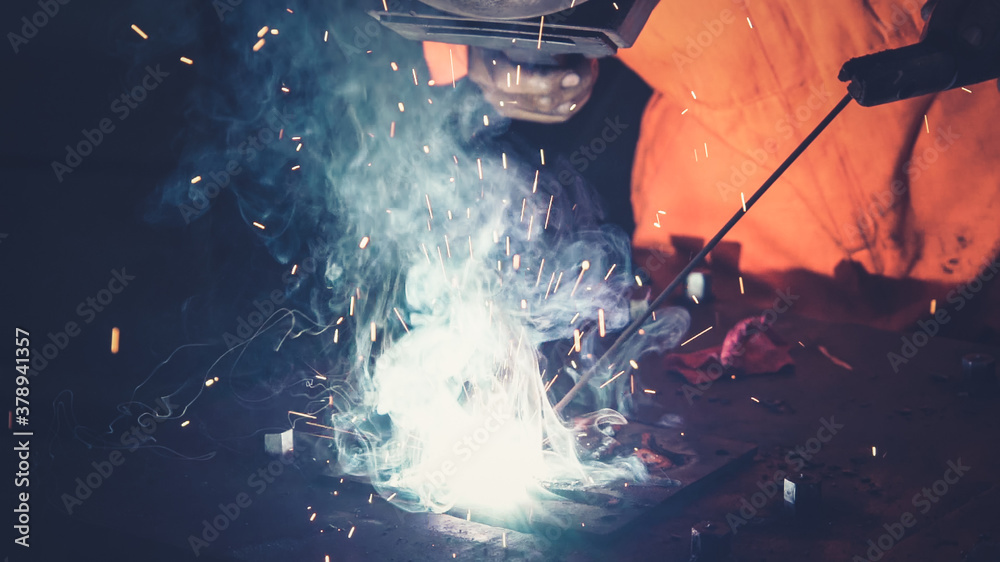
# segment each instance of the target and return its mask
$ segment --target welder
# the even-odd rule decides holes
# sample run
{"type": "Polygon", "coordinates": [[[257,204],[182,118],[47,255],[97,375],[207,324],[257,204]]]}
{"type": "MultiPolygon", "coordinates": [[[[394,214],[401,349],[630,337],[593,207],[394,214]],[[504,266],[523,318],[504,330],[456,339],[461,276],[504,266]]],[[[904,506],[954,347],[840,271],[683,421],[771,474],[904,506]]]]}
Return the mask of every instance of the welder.
{"type": "MultiPolygon", "coordinates": [[[[988,282],[1000,251],[1000,137],[996,123],[1000,101],[993,79],[1000,75],[1000,0],[848,0],[837,2],[786,0],[625,1],[571,0],[423,0],[434,14],[452,14],[459,25],[446,26],[440,18],[411,36],[422,40],[433,80],[446,87],[468,75],[500,112],[517,119],[556,123],[570,118],[586,103],[597,76],[596,57],[614,52],[654,89],[644,114],[633,167],[631,196],[636,226],[633,242],[636,261],[662,289],[843,96],[848,81],[852,103],[780,179],[779,185],[736,225],[707,260],[751,298],[773,299],[773,290],[791,288],[802,296],[797,313],[899,330],[949,304],[948,295],[973,283],[985,287],[963,313],[961,336],[995,340],[1000,329],[1000,283],[988,282]],[[518,26],[532,21],[532,33],[518,26]]],[[[392,26],[391,9],[375,16],[392,26]]]]}

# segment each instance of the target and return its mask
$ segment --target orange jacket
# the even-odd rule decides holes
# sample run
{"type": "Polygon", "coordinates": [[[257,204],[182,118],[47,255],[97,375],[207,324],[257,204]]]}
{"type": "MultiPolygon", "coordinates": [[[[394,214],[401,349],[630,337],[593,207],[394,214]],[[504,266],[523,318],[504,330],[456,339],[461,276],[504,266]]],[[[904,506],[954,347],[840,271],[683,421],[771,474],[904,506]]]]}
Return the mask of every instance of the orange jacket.
{"type": "MultiPolygon", "coordinates": [[[[837,77],[840,68],[849,58],[917,42],[924,23],[918,14],[923,0],[845,0],[838,2],[791,0],[706,0],[699,2],[660,1],[634,47],[620,52],[619,56],[655,90],[645,111],[633,171],[632,200],[636,223],[634,247],[658,252],[641,254],[638,265],[654,269],[661,256],[680,252],[685,260],[700,244],[684,245],[684,237],[708,240],[741,206],[741,192],[747,199],[847,91],[837,77]]],[[[1000,97],[992,84],[957,90],[868,109],[852,103],[725,238],[739,245],[739,271],[774,284],[787,282],[789,272],[799,273],[798,280],[834,278],[845,263],[879,277],[925,281],[927,287],[892,298],[891,306],[866,305],[878,326],[899,327],[927,311],[931,297],[944,304],[950,289],[977,277],[1000,250],[1000,147],[995,116],[1000,115],[1000,97]]],[[[826,303],[820,308],[848,310],[839,303],[826,303]]],[[[429,61],[436,49],[449,50],[448,46],[429,46],[429,61]]]]}

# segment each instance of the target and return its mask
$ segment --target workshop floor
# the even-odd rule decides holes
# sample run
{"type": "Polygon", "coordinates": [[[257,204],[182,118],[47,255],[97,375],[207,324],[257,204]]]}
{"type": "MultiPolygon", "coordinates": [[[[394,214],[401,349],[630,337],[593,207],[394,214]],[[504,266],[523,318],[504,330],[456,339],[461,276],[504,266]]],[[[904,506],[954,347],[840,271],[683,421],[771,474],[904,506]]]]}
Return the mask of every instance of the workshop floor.
{"type": "MultiPolygon", "coordinates": [[[[688,560],[690,527],[704,519],[737,526],[732,542],[739,561],[871,560],[866,552],[909,511],[916,523],[901,541],[882,539],[885,561],[995,561],[1000,535],[997,438],[1000,433],[997,394],[969,396],[958,387],[959,357],[970,351],[993,351],[939,338],[931,341],[916,360],[894,375],[884,355],[899,343],[899,336],[851,325],[830,325],[785,314],[775,329],[805,346],[795,351],[795,373],[718,381],[688,403],[680,376],[662,374],[647,360],[642,380],[658,393],[644,402],[636,419],[653,424],[668,412],[680,416],[689,435],[708,434],[759,444],[759,452],[753,462],[684,504],[667,504],[616,536],[595,538],[569,528],[554,541],[450,517],[404,514],[377,498],[369,504],[369,489],[288,467],[219,537],[200,551],[200,559],[267,560],[392,560],[688,560]],[[810,523],[784,517],[780,492],[752,513],[741,501],[762,505],[763,495],[754,498],[779,471],[791,471],[787,453],[817,436],[824,419],[839,430],[811,456],[805,471],[822,480],[824,503],[819,519],[810,523]],[[938,497],[932,487],[949,469],[949,461],[970,469],[938,497]],[[838,366],[817,350],[820,345],[853,369],[838,366]],[[930,487],[934,503],[913,496],[930,487]],[[963,558],[977,548],[977,557],[963,558]]],[[[240,492],[249,492],[247,478],[271,459],[222,452],[212,460],[198,463],[157,456],[155,449],[126,454],[126,461],[71,518],[65,515],[60,498],[95,457],[92,451],[79,450],[47,469],[41,528],[60,531],[41,547],[69,554],[109,544],[124,551],[156,544],[157,560],[190,558],[189,535],[201,535],[201,521],[220,514],[218,504],[232,503],[240,492]]],[[[735,307],[729,304],[717,319],[710,305],[695,311],[694,327],[731,324],[735,307]]],[[[695,342],[700,347],[719,343],[723,330],[713,330],[695,342]]]]}

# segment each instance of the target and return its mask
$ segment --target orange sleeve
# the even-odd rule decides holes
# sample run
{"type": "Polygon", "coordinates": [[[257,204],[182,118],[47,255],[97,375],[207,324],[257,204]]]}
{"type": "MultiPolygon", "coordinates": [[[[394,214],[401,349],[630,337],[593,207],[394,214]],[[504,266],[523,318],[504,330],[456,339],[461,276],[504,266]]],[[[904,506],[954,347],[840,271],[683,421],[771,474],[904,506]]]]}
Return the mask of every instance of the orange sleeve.
{"type": "Polygon", "coordinates": [[[424,57],[429,69],[431,78],[437,85],[450,85],[468,74],[468,47],[464,45],[457,45],[434,42],[423,42],[424,57]]]}

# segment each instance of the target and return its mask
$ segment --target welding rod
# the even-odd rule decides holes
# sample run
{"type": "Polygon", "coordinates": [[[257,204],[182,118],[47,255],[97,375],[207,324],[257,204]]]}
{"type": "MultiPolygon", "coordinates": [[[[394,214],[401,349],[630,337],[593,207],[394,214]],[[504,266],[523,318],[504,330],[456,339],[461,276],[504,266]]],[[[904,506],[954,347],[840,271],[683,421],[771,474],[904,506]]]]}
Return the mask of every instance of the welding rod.
{"type": "Polygon", "coordinates": [[[633,336],[652,315],[655,310],[663,303],[695,267],[697,267],[724,237],[790,166],[849,103],[853,99],[848,93],[798,146],[746,202],[745,208],[741,206],[734,215],[702,249],[692,259],[673,280],[649,305],[644,314],[632,322],[618,337],[612,345],[588,371],[583,374],[579,380],[554,407],[555,412],[561,411],[589,381],[606,360],[614,354],[624,341],[633,336]]]}

